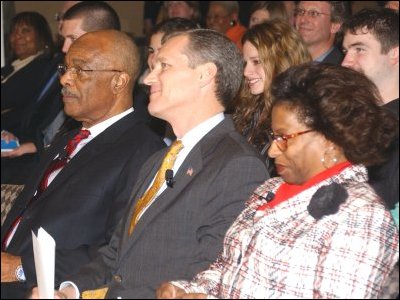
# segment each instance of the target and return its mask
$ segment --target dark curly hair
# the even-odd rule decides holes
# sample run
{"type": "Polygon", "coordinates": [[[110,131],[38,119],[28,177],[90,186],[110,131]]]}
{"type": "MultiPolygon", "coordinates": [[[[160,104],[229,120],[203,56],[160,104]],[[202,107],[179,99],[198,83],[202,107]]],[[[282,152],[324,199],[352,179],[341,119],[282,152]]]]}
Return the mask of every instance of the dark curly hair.
{"type": "Polygon", "coordinates": [[[381,46],[381,54],[387,54],[392,49],[399,46],[399,13],[390,9],[385,8],[379,10],[365,9],[360,11],[343,24],[342,29],[344,33],[350,32],[351,34],[370,33],[378,40],[381,46]]]}
{"type": "Polygon", "coordinates": [[[271,88],[273,100],[273,106],[280,104],[287,105],[298,113],[298,120],[310,128],[320,133],[343,150],[344,155],[350,162],[367,166],[378,165],[386,160],[392,142],[398,134],[398,119],[389,111],[380,106],[382,102],[378,89],[369,79],[359,72],[340,66],[332,66],[321,64],[306,64],[293,67],[276,77],[271,88]]]}

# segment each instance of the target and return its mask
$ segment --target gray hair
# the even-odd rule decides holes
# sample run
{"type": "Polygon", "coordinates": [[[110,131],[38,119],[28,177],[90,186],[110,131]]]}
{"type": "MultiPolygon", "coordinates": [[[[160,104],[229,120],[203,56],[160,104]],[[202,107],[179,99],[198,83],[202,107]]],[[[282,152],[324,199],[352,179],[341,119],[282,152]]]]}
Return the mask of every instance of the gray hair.
{"type": "Polygon", "coordinates": [[[230,107],[231,103],[238,92],[242,81],[244,64],[242,56],[236,45],[223,35],[213,30],[205,29],[195,29],[184,32],[178,32],[167,37],[163,42],[177,36],[188,36],[189,41],[184,53],[189,58],[189,67],[194,68],[202,64],[210,62],[217,66],[216,82],[216,96],[225,108],[230,107]]]}

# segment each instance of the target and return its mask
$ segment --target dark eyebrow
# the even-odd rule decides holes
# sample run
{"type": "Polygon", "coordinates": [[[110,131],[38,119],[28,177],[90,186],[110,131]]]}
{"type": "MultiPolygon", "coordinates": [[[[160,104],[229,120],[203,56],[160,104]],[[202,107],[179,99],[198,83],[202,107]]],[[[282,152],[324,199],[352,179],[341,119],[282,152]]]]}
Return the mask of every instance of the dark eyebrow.
{"type": "Polygon", "coordinates": [[[349,49],[350,47],[361,46],[367,46],[365,43],[361,42],[356,42],[354,43],[349,45],[349,49]]]}

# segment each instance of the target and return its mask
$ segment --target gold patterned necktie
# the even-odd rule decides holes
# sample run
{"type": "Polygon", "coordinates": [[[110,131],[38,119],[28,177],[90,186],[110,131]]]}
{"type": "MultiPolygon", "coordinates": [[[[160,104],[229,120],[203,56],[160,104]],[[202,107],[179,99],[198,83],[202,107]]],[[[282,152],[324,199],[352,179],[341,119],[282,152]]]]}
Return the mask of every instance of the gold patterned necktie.
{"type": "Polygon", "coordinates": [[[183,145],[181,141],[176,140],[171,146],[169,150],[164,158],[160,168],[159,169],[154,181],[152,185],[142,197],[136,202],[130,224],[129,231],[129,235],[131,235],[138,221],[138,217],[144,208],[150,203],[157,193],[165,181],[165,174],[167,169],[172,169],[178,154],[183,147],[183,145]]]}

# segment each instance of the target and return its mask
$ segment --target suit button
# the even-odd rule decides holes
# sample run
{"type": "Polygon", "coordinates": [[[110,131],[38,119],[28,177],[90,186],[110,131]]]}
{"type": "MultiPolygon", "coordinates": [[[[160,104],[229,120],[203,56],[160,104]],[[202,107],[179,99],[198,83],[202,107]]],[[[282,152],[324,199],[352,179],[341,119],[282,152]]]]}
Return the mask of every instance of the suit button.
{"type": "Polygon", "coordinates": [[[114,275],[113,277],[114,281],[118,282],[119,283],[123,282],[122,281],[122,277],[119,275],[114,275]]]}

